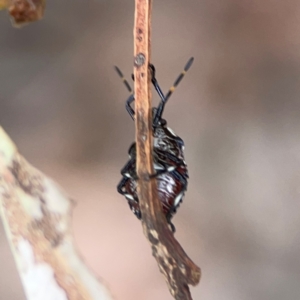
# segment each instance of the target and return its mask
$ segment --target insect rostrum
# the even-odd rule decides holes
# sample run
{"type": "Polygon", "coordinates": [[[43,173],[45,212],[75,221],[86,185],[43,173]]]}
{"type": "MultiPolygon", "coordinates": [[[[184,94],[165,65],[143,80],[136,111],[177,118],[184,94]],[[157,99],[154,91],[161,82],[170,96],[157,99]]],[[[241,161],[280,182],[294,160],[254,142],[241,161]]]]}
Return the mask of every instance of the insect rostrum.
{"type": "MultiPolygon", "coordinates": [[[[167,101],[190,67],[193,62],[193,57],[187,63],[183,71],[175,81],[173,85],[169,90],[165,97],[155,77],[155,68],[151,63],[149,66],[151,73],[151,81],[161,100],[158,106],[152,109],[153,123],[152,121],[153,137],[153,160],[155,173],[150,177],[156,177],[157,181],[158,195],[163,207],[163,211],[170,226],[174,233],[175,228],[171,221],[172,218],[183,199],[188,183],[188,172],[183,153],[184,147],[184,141],[179,137],[167,126],[167,122],[162,117],[165,105],[167,101]]],[[[136,142],[129,147],[129,160],[121,171],[122,178],[117,187],[118,192],[125,196],[131,209],[138,219],[142,219],[137,191],[136,156],[136,142]]],[[[122,79],[125,85],[131,94],[126,102],[126,109],[133,120],[135,116],[135,112],[131,105],[134,100],[134,95],[129,84],[118,67],[114,67],[122,79]]]]}

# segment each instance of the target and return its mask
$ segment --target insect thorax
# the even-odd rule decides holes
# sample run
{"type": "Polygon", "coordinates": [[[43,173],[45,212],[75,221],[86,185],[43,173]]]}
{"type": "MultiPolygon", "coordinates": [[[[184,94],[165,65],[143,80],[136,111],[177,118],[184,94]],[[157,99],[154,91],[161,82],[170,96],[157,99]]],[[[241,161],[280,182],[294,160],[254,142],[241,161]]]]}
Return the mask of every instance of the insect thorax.
{"type": "Polygon", "coordinates": [[[165,123],[162,125],[158,125],[157,127],[153,128],[153,142],[154,152],[163,154],[164,153],[168,153],[182,160],[184,159],[183,155],[184,145],[182,139],[175,134],[172,129],[168,128],[165,123]]]}

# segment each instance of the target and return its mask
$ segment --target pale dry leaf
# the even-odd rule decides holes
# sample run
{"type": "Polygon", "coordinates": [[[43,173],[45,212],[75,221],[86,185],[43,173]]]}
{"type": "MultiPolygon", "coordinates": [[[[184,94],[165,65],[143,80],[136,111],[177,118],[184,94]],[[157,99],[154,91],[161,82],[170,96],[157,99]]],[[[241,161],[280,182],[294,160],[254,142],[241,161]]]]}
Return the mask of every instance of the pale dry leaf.
{"type": "Polygon", "coordinates": [[[74,244],[71,227],[71,214],[74,203],[56,183],[29,164],[18,152],[15,146],[3,129],[0,126],[0,214],[10,246],[14,256],[26,296],[28,300],[111,300],[112,298],[104,283],[98,280],[82,261],[74,244]]]}
{"type": "Polygon", "coordinates": [[[43,17],[45,8],[46,0],[0,0],[0,9],[7,9],[10,15],[12,22],[15,27],[21,27],[29,23],[40,20],[43,17]]]}

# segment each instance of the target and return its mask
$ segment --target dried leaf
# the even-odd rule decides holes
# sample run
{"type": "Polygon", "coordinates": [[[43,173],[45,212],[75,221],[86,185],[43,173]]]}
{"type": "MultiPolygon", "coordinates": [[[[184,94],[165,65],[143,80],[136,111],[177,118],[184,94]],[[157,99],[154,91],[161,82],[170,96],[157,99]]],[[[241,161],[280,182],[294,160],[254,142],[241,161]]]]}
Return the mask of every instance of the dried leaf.
{"type": "Polygon", "coordinates": [[[83,262],[74,244],[71,227],[71,214],[74,203],[55,182],[30,165],[17,151],[16,147],[0,126],[0,214],[10,246],[14,256],[27,299],[32,300],[58,299],[63,300],[112,300],[110,294],[105,285],[96,278],[83,262]]]}
{"type": "Polygon", "coordinates": [[[16,27],[21,27],[29,23],[40,20],[44,14],[46,0],[0,0],[0,9],[7,9],[11,17],[13,25],[16,27]]]}

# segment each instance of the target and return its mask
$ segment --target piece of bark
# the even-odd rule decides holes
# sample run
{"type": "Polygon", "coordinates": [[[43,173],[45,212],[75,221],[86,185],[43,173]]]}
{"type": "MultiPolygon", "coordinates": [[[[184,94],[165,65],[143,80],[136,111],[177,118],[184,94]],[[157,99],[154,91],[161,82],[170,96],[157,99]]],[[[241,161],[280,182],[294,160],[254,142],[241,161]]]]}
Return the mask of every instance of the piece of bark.
{"type": "Polygon", "coordinates": [[[135,105],[137,161],[138,191],[139,203],[141,211],[144,234],[148,239],[152,247],[152,252],[158,263],[160,271],[164,274],[170,292],[176,300],[192,300],[188,284],[197,285],[200,279],[200,269],[186,254],[180,245],[174,237],[167,224],[165,215],[163,214],[161,204],[158,197],[156,180],[154,178],[150,179],[150,175],[154,174],[152,152],[152,117],[151,92],[150,88],[151,84],[150,72],[148,67],[151,55],[151,16],[152,0],[135,0],[134,50],[134,55],[135,105]]]}
{"type": "Polygon", "coordinates": [[[18,270],[27,300],[112,300],[110,293],[104,284],[96,278],[82,261],[74,244],[71,227],[71,214],[74,203],[58,186],[55,182],[30,165],[18,152],[15,146],[0,126],[0,214],[5,230],[18,270]]]}

